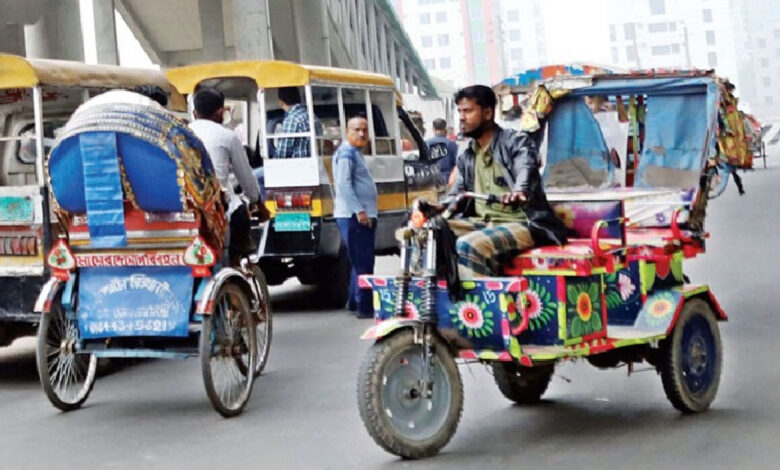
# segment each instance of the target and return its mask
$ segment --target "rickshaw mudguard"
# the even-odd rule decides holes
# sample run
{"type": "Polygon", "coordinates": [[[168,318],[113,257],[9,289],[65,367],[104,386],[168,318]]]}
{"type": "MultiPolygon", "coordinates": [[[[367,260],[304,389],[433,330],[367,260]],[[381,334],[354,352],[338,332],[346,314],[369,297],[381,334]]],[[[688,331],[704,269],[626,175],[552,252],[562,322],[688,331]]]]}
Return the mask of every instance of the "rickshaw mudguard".
{"type": "Polygon", "coordinates": [[[53,302],[60,291],[64,288],[66,283],[61,280],[51,276],[43,286],[38,296],[34,305],[34,313],[46,314],[50,313],[53,302]]]}
{"type": "Polygon", "coordinates": [[[398,330],[406,328],[412,328],[421,325],[421,321],[404,318],[391,318],[380,322],[366,330],[360,337],[361,340],[379,340],[398,330]]]}
{"type": "Polygon", "coordinates": [[[728,318],[707,285],[683,285],[668,289],[662,289],[649,293],[638,315],[633,329],[643,332],[643,336],[648,337],[659,335],[670,335],[675,326],[684,306],[686,301],[695,298],[700,298],[710,305],[718,321],[726,321],[728,318]]]}
{"type": "Polygon", "coordinates": [[[219,291],[227,282],[238,282],[248,295],[248,299],[251,305],[252,300],[260,297],[255,288],[244,273],[235,268],[229,267],[224,267],[216,274],[207,280],[204,286],[199,289],[196,298],[197,305],[195,313],[199,315],[211,315],[214,307],[214,302],[219,291]]]}

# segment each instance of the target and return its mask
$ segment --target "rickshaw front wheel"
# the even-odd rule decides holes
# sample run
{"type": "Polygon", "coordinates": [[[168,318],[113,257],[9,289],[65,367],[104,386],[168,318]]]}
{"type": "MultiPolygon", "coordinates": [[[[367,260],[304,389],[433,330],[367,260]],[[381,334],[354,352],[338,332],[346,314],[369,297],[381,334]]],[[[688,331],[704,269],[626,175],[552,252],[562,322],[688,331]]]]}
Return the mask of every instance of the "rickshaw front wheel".
{"type": "Polygon", "coordinates": [[[548,386],[554,371],[554,364],[534,367],[525,367],[507,362],[496,362],[492,364],[494,379],[501,393],[508,399],[520,405],[528,405],[536,403],[540,401],[548,386]]]}
{"type": "Polygon", "coordinates": [[[202,371],[205,389],[210,400],[216,411],[225,417],[233,417],[241,413],[249,400],[254,380],[255,363],[257,359],[256,324],[255,318],[251,311],[248,299],[242,289],[237,285],[228,283],[221,287],[215,298],[214,309],[211,315],[204,315],[199,342],[202,371]]]}
{"type": "Polygon", "coordinates": [[[80,337],[76,321],[68,318],[58,296],[52,304],[50,312],[42,315],[37,335],[36,362],[41,385],[48,399],[54,406],[62,411],[70,411],[80,408],[87,399],[94,385],[98,361],[94,355],[78,353],[76,347],[80,337]]]}
{"type": "Polygon", "coordinates": [[[695,413],[707,410],[717,394],[720,379],[722,363],[722,346],[717,321],[709,304],[701,299],[692,299],[686,301],[671,335],[662,343],[663,361],[661,365],[661,376],[666,396],[675,408],[685,413],[695,413]]]}
{"type": "Polygon", "coordinates": [[[361,418],[367,430],[376,443],[388,452],[407,459],[425,458],[434,455],[447,444],[455,432],[463,409],[463,387],[456,363],[443,342],[436,337],[432,338],[432,353],[430,379],[430,387],[426,387],[423,378],[423,347],[415,342],[412,330],[405,330],[378,342],[370,349],[361,366],[358,379],[357,396],[361,418]]]}

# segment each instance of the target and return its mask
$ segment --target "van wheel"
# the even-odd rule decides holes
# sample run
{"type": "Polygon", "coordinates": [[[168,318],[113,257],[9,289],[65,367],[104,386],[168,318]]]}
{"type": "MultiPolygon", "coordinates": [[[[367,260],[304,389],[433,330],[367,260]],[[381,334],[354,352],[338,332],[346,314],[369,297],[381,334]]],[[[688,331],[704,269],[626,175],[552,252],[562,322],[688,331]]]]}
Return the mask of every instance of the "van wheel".
{"type": "Polygon", "coordinates": [[[348,300],[351,264],[350,263],[346,249],[343,245],[339,251],[338,257],[324,257],[319,260],[318,276],[317,283],[318,288],[317,293],[321,306],[325,308],[338,309],[344,308],[348,300]]]}

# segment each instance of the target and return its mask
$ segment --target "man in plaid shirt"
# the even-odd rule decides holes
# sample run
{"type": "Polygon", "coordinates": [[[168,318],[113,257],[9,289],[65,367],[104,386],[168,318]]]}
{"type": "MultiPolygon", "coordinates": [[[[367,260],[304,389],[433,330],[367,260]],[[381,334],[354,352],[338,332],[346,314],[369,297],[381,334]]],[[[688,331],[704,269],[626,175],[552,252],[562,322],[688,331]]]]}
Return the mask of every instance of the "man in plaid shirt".
{"type": "MultiPolygon", "coordinates": [[[[279,105],[285,110],[285,116],[282,125],[281,134],[310,132],[309,121],[309,117],[306,108],[301,102],[301,97],[297,87],[283,87],[278,90],[279,105]]],[[[311,155],[309,139],[304,137],[289,137],[278,139],[276,158],[291,158],[307,157],[311,155]]],[[[319,120],[315,115],[314,119],[316,135],[322,135],[322,127],[319,120]]]]}

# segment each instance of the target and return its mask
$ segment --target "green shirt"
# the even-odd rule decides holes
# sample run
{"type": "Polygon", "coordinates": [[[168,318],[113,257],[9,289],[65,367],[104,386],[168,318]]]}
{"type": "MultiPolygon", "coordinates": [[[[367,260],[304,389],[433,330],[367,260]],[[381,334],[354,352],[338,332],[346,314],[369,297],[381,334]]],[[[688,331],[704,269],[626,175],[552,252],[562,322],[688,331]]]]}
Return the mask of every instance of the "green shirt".
{"type": "MultiPolygon", "coordinates": [[[[472,140],[471,147],[475,154],[474,183],[474,192],[481,194],[489,194],[500,195],[511,192],[510,182],[505,180],[500,164],[492,156],[492,140],[485,150],[481,148],[476,140],[472,140]]],[[[475,210],[479,219],[492,221],[496,223],[517,222],[528,221],[521,208],[513,209],[509,206],[502,206],[498,204],[488,204],[481,200],[475,200],[475,210]]]]}

